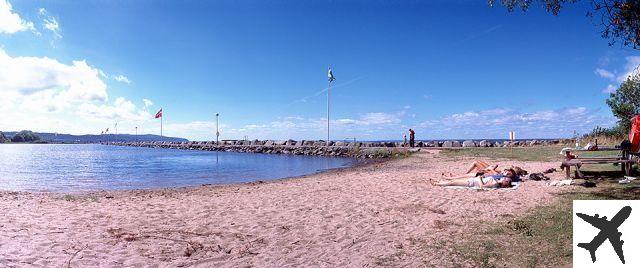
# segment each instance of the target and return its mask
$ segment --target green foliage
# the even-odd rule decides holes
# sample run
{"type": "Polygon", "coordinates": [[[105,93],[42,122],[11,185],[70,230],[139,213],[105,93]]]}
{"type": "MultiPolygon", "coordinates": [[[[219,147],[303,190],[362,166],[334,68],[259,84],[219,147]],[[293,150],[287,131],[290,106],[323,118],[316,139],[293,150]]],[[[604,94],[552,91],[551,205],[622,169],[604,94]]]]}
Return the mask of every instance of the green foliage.
{"type": "Polygon", "coordinates": [[[562,157],[558,154],[562,148],[562,146],[538,146],[536,147],[523,147],[507,148],[501,147],[479,148],[446,149],[441,152],[440,156],[448,158],[459,158],[457,159],[472,158],[489,159],[494,160],[505,159],[523,161],[558,161],[562,157]]]}
{"type": "MultiPolygon", "coordinates": [[[[629,46],[635,49],[640,49],[640,1],[636,0],[589,0],[592,10],[587,12],[587,16],[592,18],[597,17],[594,21],[601,26],[601,36],[606,39],[609,39],[609,45],[613,45],[617,42],[621,42],[625,46],[629,46]]],[[[557,16],[564,5],[578,2],[580,0],[500,0],[498,1],[510,11],[517,9],[525,11],[529,9],[532,5],[539,4],[544,7],[546,11],[557,16]]],[[[488,0],[489,5],[493,6],[496,0],[488,0]]]]}
{"type": "MultiPolygon", "coordinates": [[[[579,0],[537,0],[543,5],[547,12],[557,15],[563,6],[564,4],[571,3],[575,3],[579,0]]],[[[507,8],[510,12],[516,9],[520,9],[526,11],[532,6],[530,5],[537,1],[527,0],[500,0],[500,3],[507,8]]],[[[492,6],[495,2],[495,0],[488,0],[489,5],[492,6]]]]}
{"type": "Polygon", "coordinates": [[[620,131],[624,130],[625,133],[630,129],[631,123],[631,118],[635,115],[640,113],[640,79],[635,79],[629,78],[623,82],[615,92],[610,94],[610,98],[605,101],[611,109],[614,116],[618,118],[618,127],[620,131]]]}
{"type": "Polygon", "coordinates": [[[0,130],[0,143],[4,143],[9,142],[9,140],[0,130]]]}
{"type": "Polygon", "coordinates": [[[25,130],[23,130],[14,135],[11,139],[12,142],[34,142],[40,140],[40,139],[41,138],[31,131],[25,130]]]}
{"type": "Polygon", "coordinates": [[[620,125],[616,125],[616,126],[609,128],[605,128],[598,126],[595,127],[591,132],[592,133],[586,134],[583,138],[583,139],[603,137],[618,138],[625,138],[628,133],[628,129],[623,129],[620,125]]]}

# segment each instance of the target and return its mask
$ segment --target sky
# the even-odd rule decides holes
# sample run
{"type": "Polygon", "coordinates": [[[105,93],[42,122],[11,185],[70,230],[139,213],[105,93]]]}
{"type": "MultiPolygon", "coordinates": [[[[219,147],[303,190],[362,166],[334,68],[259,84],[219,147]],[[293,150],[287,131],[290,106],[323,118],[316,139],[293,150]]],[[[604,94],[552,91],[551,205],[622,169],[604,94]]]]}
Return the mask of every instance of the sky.
{"type": "Polygon", "coordinates": [[[315,1],[150,1],[59,0],[55,1],[0,0],[0,131],[27,130],[77,134],[99,134],[107,128],[120,133],[160,134],[160,120],[152,117],[162,107],[164,135],[182,137],[194,140],[215,140],[217,112],[221,139],[326,139],[327,68],[331,67],[336,78],[331,87],[331,139],[385,140],[402,138],[409,128],[416,129],[416,139],[461,139],[508,138],[508,131],[516,131],[516,138],[558,138],[587,133],[597,126],[608,127],[616,123],[605,100],[640,62],[640,51],[618,45],[608,46],[594,20],[585,16],[589,8],[588,2],[569,5],[555,17],[537,6],[526,12],[509,12],[501,6],[489,7],[485,1],[315,1]]]}

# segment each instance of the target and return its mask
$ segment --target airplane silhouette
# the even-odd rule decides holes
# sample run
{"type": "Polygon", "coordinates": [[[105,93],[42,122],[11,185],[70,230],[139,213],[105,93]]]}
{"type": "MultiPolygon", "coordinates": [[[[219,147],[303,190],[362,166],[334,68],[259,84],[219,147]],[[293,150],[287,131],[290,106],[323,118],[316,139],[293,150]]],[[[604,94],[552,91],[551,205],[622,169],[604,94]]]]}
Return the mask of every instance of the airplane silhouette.
{"type": "Polygon", "coordinates": [[[587,243],[580,243],[576,246],[589,250],[591,256],[592,262],[596,261],[595,252],[604,241],[608,239],[612,245],[616,253],[624,265],[625,262],[622,247],[624,241],[619,239],[623,233],[618,232],[618,228],[629,216],[631,212],[631,206],[625,206],[608,222],[606,215],[601,218],[600,219],[598,214],[591,216],[581,213],[576,213],[576,215],[596,228],[600,229],[600,232],[595,236],[591,242],[587,243]]]}

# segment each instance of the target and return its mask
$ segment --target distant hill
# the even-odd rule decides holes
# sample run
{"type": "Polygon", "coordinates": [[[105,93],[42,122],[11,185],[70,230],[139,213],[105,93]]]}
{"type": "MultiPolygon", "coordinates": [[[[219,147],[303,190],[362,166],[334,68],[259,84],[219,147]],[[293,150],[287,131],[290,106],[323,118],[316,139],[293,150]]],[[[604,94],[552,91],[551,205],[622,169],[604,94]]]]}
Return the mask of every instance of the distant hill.
{"type": "MultiPolygon", "coordinates": [[[[91,135],[76,135],[66,134],[46,133],[34,132],[43,141],[54,143],[95,143],[111,141],[159,141],[182,142],[188,141],[187,139],[175,137],[168,137],[148,134],[142,135],[120,134],[91,135]]],[[[5,136],[9,139],[19,132],[3,132],[5,136]]]]}

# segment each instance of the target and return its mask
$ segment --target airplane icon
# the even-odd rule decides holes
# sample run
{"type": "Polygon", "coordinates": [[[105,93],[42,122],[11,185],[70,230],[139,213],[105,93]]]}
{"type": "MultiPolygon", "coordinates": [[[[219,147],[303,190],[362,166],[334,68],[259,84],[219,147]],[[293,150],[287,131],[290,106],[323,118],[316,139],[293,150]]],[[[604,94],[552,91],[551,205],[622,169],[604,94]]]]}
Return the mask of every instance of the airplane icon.
{"type": "Polygon", "coordinates": [[[595,236],[591,242],[587,243],[580,243],[576,246],[589,250],[591,256],[592,262],[596,261],[595,252],[604,241],[608,239],[612,245],[616,253],[624,265],[625,262],[622,247],[624,241],[619,239],[623,233],[618,232],[618,228],[629,216],[631,212],[631,206],[625,206],[609,221],[605,215],[600,219],[598,214],[591,216],[581,213],[576,213],[576,215],[596,228],[600,229],[600,232],[595,236]]]}

